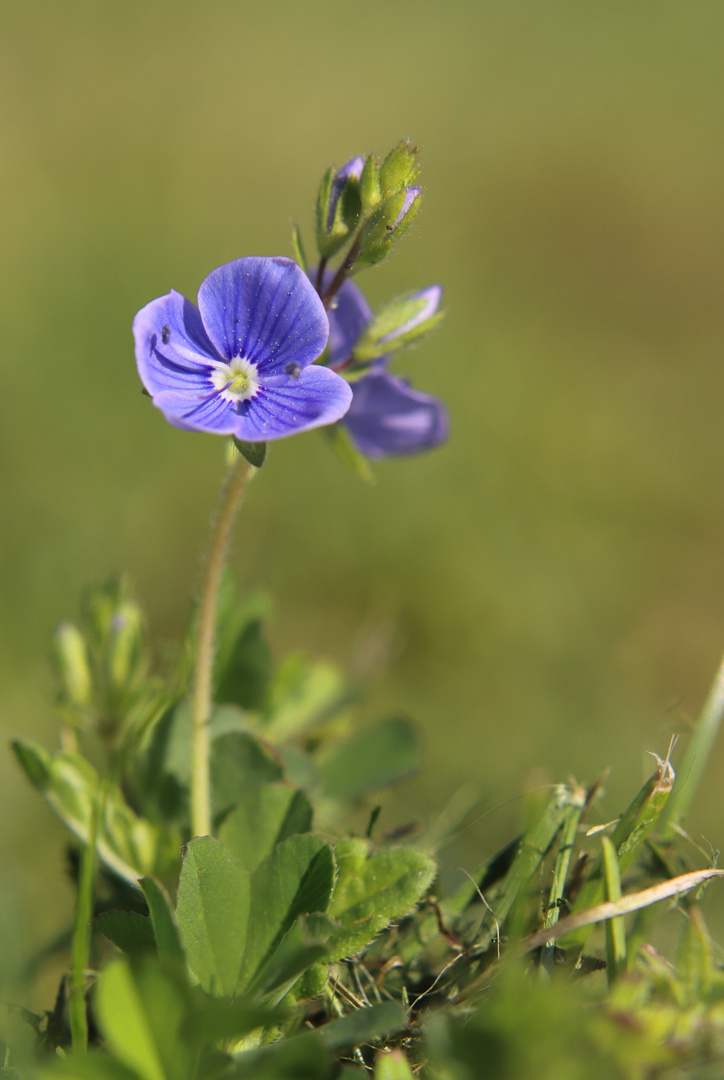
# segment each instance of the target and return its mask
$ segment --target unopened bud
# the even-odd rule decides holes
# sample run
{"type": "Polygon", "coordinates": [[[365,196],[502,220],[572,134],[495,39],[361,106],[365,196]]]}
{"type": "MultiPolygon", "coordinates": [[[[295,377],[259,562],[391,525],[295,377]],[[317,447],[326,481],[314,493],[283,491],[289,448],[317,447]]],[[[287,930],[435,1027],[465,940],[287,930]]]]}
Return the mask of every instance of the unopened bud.
{"type": "Polygon", "coordinates": [[[71,623],[61,623],[56,630],[52,642],[53,657],[60,682],[63,696],[67,703],[81,709],[87,709],[92,701],[93,686],[86,642],[79,629],[71,623]]]}
{"type": "Polygon", "coordinates": [[[350,160],[339,170],[329,169],[321,182],[317,202],[317,245],[322,258],[328,258],[335,254],[349,238],[359,219],[361,208],[359,181],[365,164],[364,158],[359,156],[350,160]]]}

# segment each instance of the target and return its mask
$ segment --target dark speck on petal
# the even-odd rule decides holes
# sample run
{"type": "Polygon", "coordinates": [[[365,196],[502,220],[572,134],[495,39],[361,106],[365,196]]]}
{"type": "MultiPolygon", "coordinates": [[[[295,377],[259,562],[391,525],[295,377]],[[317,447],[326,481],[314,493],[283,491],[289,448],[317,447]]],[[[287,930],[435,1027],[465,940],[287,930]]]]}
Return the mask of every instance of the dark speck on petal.
{"type": "Polygon", "coordinates": [[[168,344],[170,337],[170,329],[168,325],[164,324],[162,328],[162,336],[161,334],[163,344],[168,344]]]}

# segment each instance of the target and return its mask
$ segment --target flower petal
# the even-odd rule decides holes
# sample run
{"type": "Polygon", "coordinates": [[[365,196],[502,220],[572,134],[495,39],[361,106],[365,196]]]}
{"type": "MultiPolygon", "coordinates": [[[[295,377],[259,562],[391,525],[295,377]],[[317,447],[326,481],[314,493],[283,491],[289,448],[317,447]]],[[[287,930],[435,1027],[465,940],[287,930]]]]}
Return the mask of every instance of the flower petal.
{"type": "MultiPolygon", "coordinates": [[[[329,361],[331,366],[342,362],[348,358],[360,336],[372,319],[372,311],[363,293],[355,283],[348,279],[343,284],[334,300],[329,313],[329,361]]],[[[328,273],[325,284],[329,283],[332,275],[328,273]]]]}
{"type": "Polygon", "coordinates": [[[230,435],[235,432],[238,419],[235,404],[222,397],[219,392],[210,387],[202,396],[191,397],[187,394],[170,391],[164,391],[154,396],[153,404],[162,411],[166,419],[175,426],[185,430],[204,431],[221,435],[230,435]]]}
{"type": "Polygon", "coordinates": [[[412,454],[433,448],[446,440],[448,433],[448,420],[445,408],[439,400],[427,394],[414,390],[401,380],[385,372],[375,372],[365,376],[353,384],[353,401],[344,421],[358,449],[366,456],[373,459],[412,454]]]}
{"type": "Polygon", "coordinates": [[[210,368],[220,360],[204,329],[198,309],[180,294],[174,291],[151,302],[138,312],[133,323],[137,368],[143,384],[152,397],[161,392],[169,390],[197,395],[206,392],[205,387],[211,388],[208,376],[210,368]]]}
{"type": "Polygon", "coordinates": [[[295,363],[303,368],[319,357],[326,345],[329,330],[326,312],[315,290],[300,267],[291,259],[246,257],[231,262],[213,271],[200,286],[198,301],[202,320],[209,337],[226,363],[239,355],[258,365],[260,373],[281,373],[286,364],[295,363]]]}
{"type": "Polygon", "coordinates": [[[352,392],[348,383],[328,368],[315,365],[304,369],[298,379],[289,379],[284,386],[263,386],[254,398],[239,404],[234,433],[238,439],[251,442],[274,440],[336,422],[346,413],[352,399],[352,392]]]}

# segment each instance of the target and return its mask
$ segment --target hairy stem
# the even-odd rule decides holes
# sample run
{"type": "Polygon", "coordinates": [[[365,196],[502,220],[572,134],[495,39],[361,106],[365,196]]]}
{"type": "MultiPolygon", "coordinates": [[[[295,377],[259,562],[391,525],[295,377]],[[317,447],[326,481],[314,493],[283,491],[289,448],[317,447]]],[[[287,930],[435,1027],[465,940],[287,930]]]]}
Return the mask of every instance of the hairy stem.
{"type": "Polygon", "coordinates": [[[341,287],[345,280],[347,275],[352,268],[359,254],[361,245],[359,234],[352,244],[347,255],[344,260],[340,265],[333,279],[328,287],[321,296],[325,309],[328,309],[334,297],[341,287]]]}
{"type": "Polygon", "coordinates": [[[239,454],[226,479],[212,529],[197,619],[194,676],[192,694],[191,824],[193,837],[207,835],[211,833],[210,756],[209,723],[212,704],[212,686],[218,594],[229,545],[231,532],[235,517],[249,482],[257,470],[239,454]]]}
{"type": "Polygon", "coordinates": [[[323,256],[320,259],[317,270],[315,289],[321,298],[322,293],[324,276],[327,263],[327,257],[323,256]]]}

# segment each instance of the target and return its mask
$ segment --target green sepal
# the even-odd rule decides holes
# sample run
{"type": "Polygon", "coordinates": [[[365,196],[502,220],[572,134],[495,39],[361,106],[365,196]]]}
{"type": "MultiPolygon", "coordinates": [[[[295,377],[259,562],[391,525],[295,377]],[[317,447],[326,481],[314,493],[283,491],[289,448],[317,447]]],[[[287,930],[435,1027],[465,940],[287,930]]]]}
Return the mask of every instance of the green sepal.
{"type": "Polygon", "coordinates": [[[375,484],[375,478],[368,461],[355,447],[347,430],[343,425],[338,423],[321,429],[332,450],[340,461],[360,479],[369,484],[375,484]]]}
{"type": "Polygon", "coordinates": [[[381,193],[379,169],[372,153],[367,158],[360,177],[360,197],[363,211],[370,210],[377,206],[381,198],[381,193]]]}
{"type": "Polygon", "coordinates": [[[408,140],[402,140],[387,156],[382,164],[380,171],[380,186],[384,195],[397,193],[413,186],[419,175],[419,167],[417,161],[419,153],[419,148],[413,147],[408,140]]]}
{"type": "Polygon", "coordinates": [[[302,242],[300,230],[298,224],[295,222],[292,229],[292,253],[295,260],[304,272],[308,273],[308,264],[302,242]]]}
{"type": "Polygon", "coordinates": [[[240,454],[255,468],[261,468],[264,462],[266,456],[267,446],[266,442],[246,442],[238,439],[232,435],[233,442],[240,454]]]}
{"type": "Polygon", "coordinates": [[[356,344],[354,350],[354,359],[360,362],[369,362],[399,350],[413,343],[431,331],[444,318],[444,313],[438,312],[405,332],[389,340],[384,339],[411,320],[422,310],[426,303],[425,299],[420,297],[419,292],[410,292],[392,300],[377,313],[356,344]]]}
{"type": "Polygon", "coordinates": [[[414,200],[402,219],[395,225],[406,199],[406,192],[402,191],[385,198],[363,224],[360,235],[360,252],[355,263],[373,265],[383,260],[390,251],[392,247],[405,233],[418,213],[421,202],[421,194],[414,200]]]}
{"type": "Polygon", "coordinates": [[[316,239],[320,255],[324,256],[323,248],[327,237],[327,224],[332,185],[335,174],[335,167],[330,167],[323,176],[318,192],[316,206],[316,239]]]}
{"type": "Polygon", "coordinates": [[[349,176],[341,193],[337,207],[337,214],[340,215],[348,236],[354,230],[359,222],[362,209],[360,186],[359,181],[353,176],[349,176]]]}
{"type": "Polygon", "coordinates": [[[332,223],[328,228],[329,207],[333,181],[336,174],[332,167],[325,175],[320,188],[317,205],[317,246],[321,257],[327,259],[336,254],[350,238],[351,230],[356,226],[361,209],[361,204],[358,181],[353,177],[349,177],[338,198],[332,223]]]}

